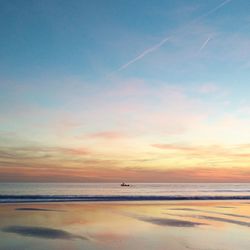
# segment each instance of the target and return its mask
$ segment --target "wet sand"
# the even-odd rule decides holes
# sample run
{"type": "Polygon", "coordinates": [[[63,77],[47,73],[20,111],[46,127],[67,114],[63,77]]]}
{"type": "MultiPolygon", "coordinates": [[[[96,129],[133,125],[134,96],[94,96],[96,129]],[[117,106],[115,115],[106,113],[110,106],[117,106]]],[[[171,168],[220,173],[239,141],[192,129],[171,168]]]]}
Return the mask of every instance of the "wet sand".
{"type": "Polygon", "coordinates": [[[186,249],[201,250],[250,250],[250,203],[245,201],[169,201],[153,202],[131,202],[65,203],[17,204],[0,204],[0,250],[31,249],[65,249],[107,250],[111,249],[132,250],[142,249],[149,250],[182,250],[186,249]]]}

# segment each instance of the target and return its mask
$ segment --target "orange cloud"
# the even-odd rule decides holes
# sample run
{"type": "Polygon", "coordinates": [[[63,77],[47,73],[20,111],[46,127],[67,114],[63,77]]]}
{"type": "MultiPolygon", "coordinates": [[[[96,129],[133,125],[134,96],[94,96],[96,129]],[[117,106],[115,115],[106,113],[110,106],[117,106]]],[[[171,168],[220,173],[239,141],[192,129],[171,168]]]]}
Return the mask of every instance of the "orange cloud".
{"type": "Polygon", "coordinates": [[[201,156],[212,156],[214,155],[222,157],[235,158],[250,158],[250,147],[248,144],[236,145],[226,146],[228,147],[218,145],[198,146],[181,145],[175,144],[153,144],[150,146],[168,151],[178,151],[179,153],[183,153],[192,155],[201,156]]]}
{"type": "Polygon", "coordinates": [[[81,168],[45,165],[22,166],[16,165],[0,167],[0,181],[33,181],[62,182],[119,182],[125,180],[129,182],[249,182],[250,174],[250,169],[241,167],[235,168],[218,168],[214,167],[184,168],[177,168],[179,169],[172,168],[164,170],[160,169],[148,169],[136,167],[132,168],[117,168],[113,166],[111,167],[107,165],[102,167],[81,167],[81,168]]]}
{"type": "Polygon", "coordinates": [[[173,150],[188,151],[193,151],[197,149],[187,146],[185,146],[173,144],[152,144],[153,147],[161,149],[169,150],[173,150]]]}
{"type": "Polygon", "coordinates": [[[0,160],[7,160],[5,159],[12,160],[16,162],[17,162],[21,160],[41,160],[45,159],[50,158],[50,161],[54,157],[61,157],[64,155],[73,156],[77,156],[86,155],[90,154],[90,151],[86,148],[80,147],[82,148],[76,148],[52,147],[32,146],[34,147],[29,146],[25,146],[23,147],[0,147],[0,160]]]}

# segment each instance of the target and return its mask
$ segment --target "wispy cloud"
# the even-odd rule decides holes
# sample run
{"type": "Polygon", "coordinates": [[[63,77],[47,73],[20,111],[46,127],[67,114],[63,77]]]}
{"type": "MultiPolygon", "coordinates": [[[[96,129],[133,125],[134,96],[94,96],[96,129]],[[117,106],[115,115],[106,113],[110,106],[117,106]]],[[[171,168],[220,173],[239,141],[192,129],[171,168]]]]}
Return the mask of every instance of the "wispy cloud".
{"type": "Polygon", "coordinates": [[[16,160],[14,161],[23,160],[33,160],[44,159],[56,157],[59,155],[70,156],[84,156],[90,154],[89,150],[85,148],[75,148],[55,147],[51,147],[45,146],[47,147],[39,146],[33,146],[27,147],[29,146],[19,147],[2,147],[4,146],[0,147],[0,160],[7,159],[16,160]]]}
{"type": "Polygon", "coordinates": [[[95,138],[108,139],[108,140],[113,139],[121,139],[127,137],[126,135],[120,132],[112,131],[102,131],[104,132],[99,132],[91,134],[87,137],[91,138],[95,138]]]}
{"type": "Polygon", "coordinates": [[[250,158],[250,151],[249,153],[250,148],[249,145],[245,144],[241,145],[233,145],[225,147],[226,146],[218,145],[210,145],[204,146],[198,145],[194,146],[190,145],[166,144],[152,144],[151,146],[155,147],[156,148],[168,151],[175,151],[177,155],[178,154],[183,154],[188,155],[192,157],[197,157],[201,158],[208,157],[216,159],[221,159],[225,158],[234,162],[238,161],[239,164],[241,160],[242,161],[245,162],[245,158],[246,159],[250,158]]]}
{"type": "Polygon", "coordinates": [[[220,90],[219,86],[213,83],[207,83],[200,85],[197,90],[198,93],[205,94],[211,94],[219,91],[220,90]]]}

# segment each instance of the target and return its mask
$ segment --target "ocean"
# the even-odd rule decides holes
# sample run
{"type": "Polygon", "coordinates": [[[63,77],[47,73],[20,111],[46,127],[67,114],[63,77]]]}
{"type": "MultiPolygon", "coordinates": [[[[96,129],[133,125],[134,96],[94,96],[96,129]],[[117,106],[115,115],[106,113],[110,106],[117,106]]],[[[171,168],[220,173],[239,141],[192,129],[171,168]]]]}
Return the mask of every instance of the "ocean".
{"type": "Polygon", "coordinates": [[[42,202],[75,201],[117,201],[144,200],[223,200],[246,199],[250,199],[250,183],[131,183],[129,187],[121,187],[119,183],[0,183],[0,203],[19,202],[42,202]]]}

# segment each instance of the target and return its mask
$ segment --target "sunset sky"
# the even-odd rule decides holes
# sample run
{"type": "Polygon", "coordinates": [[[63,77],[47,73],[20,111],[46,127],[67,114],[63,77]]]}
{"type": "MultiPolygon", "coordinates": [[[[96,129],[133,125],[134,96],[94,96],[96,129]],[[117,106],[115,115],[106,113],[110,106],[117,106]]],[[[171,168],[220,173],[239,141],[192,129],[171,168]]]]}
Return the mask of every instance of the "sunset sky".
{"type": "Polygon", "coordinates": [[[44,0],[40,1],[0,0],[0,182],[118,182],[122,181],[133,182],[249,182],[250,178],[250,0],[188,0],[165,1],[100,0],[44,0]]]}

